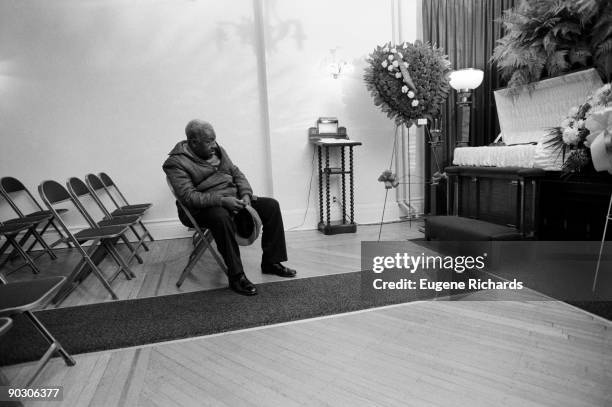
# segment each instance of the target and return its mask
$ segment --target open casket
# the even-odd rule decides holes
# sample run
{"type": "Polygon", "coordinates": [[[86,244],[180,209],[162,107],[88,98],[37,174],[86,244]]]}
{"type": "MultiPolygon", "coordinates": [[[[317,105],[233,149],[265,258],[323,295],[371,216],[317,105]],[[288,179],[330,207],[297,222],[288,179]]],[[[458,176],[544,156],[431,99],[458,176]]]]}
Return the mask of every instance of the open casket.
{"type": "Polygon", "coordinates": [[[445,168],[448,177],[447,212],[451,214],[484,221],[513,228],[524,238],[535,238],[545,240],[601,240],[607,207],[612,191],[612,176],[602,173],[577,174],[562,179],[560,170],[563,164],[563,155],[545,142],[550,128],[558,126],[572,107],[579,106],[597,89],[604,85],[594,68],[541,81],[515,95],[507,89],[495,91],[495,97],[502,138],[506,146],[461,147],[454,150],[453,166],[445,168]]]}

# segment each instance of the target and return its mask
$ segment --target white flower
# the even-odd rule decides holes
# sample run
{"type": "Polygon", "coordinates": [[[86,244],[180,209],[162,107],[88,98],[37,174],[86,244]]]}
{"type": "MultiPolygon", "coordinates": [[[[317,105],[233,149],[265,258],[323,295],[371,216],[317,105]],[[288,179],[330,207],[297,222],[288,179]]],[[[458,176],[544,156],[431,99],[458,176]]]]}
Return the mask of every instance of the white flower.
{"type": "Polygon", "coordinates": [[[585,122],[585,127],[591,132],[587,137],[586,145],[590,147],[590,145],[594,140],[596,138],[605,131],[612,133],[612,106],[604,108],[598,109],[589,116],[585,122]]]}
{"type": "Polygon", "coordinates": [[[399,68],[399,63],[396,59],[394,62],[393,60],[393,66],[397,68],[398,66],[399,68]]]}
{"type": "Polygon", "coordinates": [[[575,145],[579,142],[580,138],[578,134],[578,130],[571,127],[570,127],[563,129],[563,141],[567,144],[571,145],[575,145]]]}
{"type": "Polygon", "coordinates": [[[568,116],[573,117],[575,117],[578,112],[578,107],[573,107],[569,110],[568,115],[568,116]]]}
{"type": "Polygon", "coordinates": [[[408,97],[412,99],[412,97],[413,99],[415,95],[413,91],[409,91],[407,94],[408,97]]]}
{"type": "Polygon", "coordinates": [[[404,86],[402,86],[401,91],[402,93],[406,93],[408,92],[408,88],[405,84],[404,86]]]}
{"type": "Polygon", "coordinates": [[[389,55],[388,58],[389,61],[393,61],[394,57],[393,55],[389,55]]]}
{"type": "Polygon", "coordinates": [[[384,60],[381,65],[385,68],[388,66],[388,62],[385,60],[384,60]]]}
{"type": "Polygon", "coordinates": [[[596,103],[600,104],[605,102],[605,100],[606,94],[612,91],[612,85],[608,83],[604,85],[597,90],[593,96],[593,99],[595,99],[596,103]]]}
{"type": "Polygon", "coordinates": [[[399,57],[402,58],[403,58],[403,54],[400,52],[398,52],[399,57]]]}
{"type": "Polygon", "coordinates": [[[389,65],[387,69],[390,71],[393,71],[394,69],[393,65],[389,65]]]}
{"type": "Polygon", "coordinates": [[[402,48],[405,49],[409,48],[408,47],[407,43],[404,43],[402,48]]]}
{"type": "Polygon", "coordinates": [[[386,53],[387,52],[389,51],[388,47],[385,46],[382,51],[386,53]]]}
{"type": "Polygon", "coordinates": [[[583,120],[578,120],[576,123],[576,127],[579,129],[581,129],[585,127],[585,121],[583,120]]]}
{"type": "Polygon", "coordinates": [[[392,48],[391,51],[393,53],[397,53],[397,50],[394,48],[392,48]]]}
{"type": "Polygon", "coordinates": [[[404,67],[408,68],[409,66],[410,65],[406,62],[403,63],[404,67]]]}
{"type": "Polygon", "coordinates": [[[411,102],[411,106],[414,107],[418,106],[419,103],[418,100],[414,99],[416,100],[414,100],[411,102]]]}
{"type": "Polygon", "coordinates": [[[399,78],[403,77],[402,76],[401,72],[397,72],[395,75],[395,77],[399,79],[399,78]]]}

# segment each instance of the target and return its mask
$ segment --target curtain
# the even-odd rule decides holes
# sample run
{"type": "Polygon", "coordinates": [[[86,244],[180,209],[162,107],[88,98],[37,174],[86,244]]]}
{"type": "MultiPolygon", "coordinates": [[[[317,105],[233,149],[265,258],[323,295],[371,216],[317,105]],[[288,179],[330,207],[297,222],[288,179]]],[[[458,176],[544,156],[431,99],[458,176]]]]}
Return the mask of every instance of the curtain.
{"type": "MultiPolygon", "coordinates": [[[[498,39],[504,35],[502,24],[495,21],[501,17],[504,10],[514,7],[518,0],[422,0],[423,36],[424,41],[441,47],[448,56],[453,69],[476,68],[484,71],[483,83],[473,93],[470,126],[470,145],[477,146],[489,144],[496,138],[499,132],[499,125],[492,91],[504,85],[500,81],[496,69],[488,63],[498,39]]],[[[451,163],[457,132],[456,93],[452,88],[442,114],[442,128],[444,144],[437,148],[438,161],[442,170],[451,163]]],[[[426,179],[431,179],[431,175],[438,170],[430,149],[426,147],[426,179]]],[[[430,191],[426,186],[426,213],[430,213],[430,191]]]]}

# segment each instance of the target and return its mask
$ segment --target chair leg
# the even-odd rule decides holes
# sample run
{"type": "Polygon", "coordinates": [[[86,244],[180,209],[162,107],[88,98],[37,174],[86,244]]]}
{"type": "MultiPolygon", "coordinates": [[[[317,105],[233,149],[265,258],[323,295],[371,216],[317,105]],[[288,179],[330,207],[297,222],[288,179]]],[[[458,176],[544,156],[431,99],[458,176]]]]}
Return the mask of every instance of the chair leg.
{"type": "Polygon", "coordinates": [[[180,276],[176,284],[177,288],[181,286],[188,275],[204,253],[206,251],[207,247],[206,243],[204,239],[200,239],[190,254],[188,262],[180,276]]]}
{"type": "Polygon", "coordinates": [[[228,273],[227,266],[226,267],[225,263],[221,257],[212,245],[212,241],[214,240],[212,234],[209,230],[205,230],[207,231],[203,233],[206,235],[206,239],[210,250],[213,257],[216,261],[219,266],[227,276],[228,273]]]}
{"type": "Polygon", "coordinates": [[[56,255],[52,249],[43,239],[41,234],[33,228],[32,233],[35,239],[30,246],[26,252],[29,252],[33,248],[37,241],[40,245],[41,245],[45,253],[46,252],[49,256],[52,260],[58,259],[56,255]]]}
{"type": "Polygon", "coordinates": [[[34,228],[32,232],[35,238],[35,239],[29,246],[25,252],[30,253],[36,244],[37,242],[42,246],[44,250],[51,258],[53,260],[57,259],[57,257],[53,250],[52,251],[53,244],[51,245],[47,244],[43,237],[42,237],[47,230],[52,221],[53,220],[49,220],[41,230],[42,231],[38,232],[34,228]]]}
{"type": "Polygon", "coordinates": [[[101,241],[107,251],[115,261],[126,276],[127,280],[134,278],[135,274],[131,271],[130,267],[126,264],[124,260],[121,256],[117,251],[113,244],[107,241],[101,241]]]}
{"type": "Polygon", "coordinates": [[[133,258],[136,258],[139,264],[143,264],[143,262],[142,258],[138,255],[137,251],[141,244],[142,241],[139,237],[139,240],[135,248],[127,238],[124,233],[122,236],[121,234],[121,240],[125,243],[129,250],[130,250],[131,254],[127,261],[126,261],[128,265],[130,264],[133,258]]]}
{"type": "Polygon", "coordinates": [[[14,236],[5,236],[6,238],[14,248],[24,260],[31,268],[34,274],[38,274],[41,272],[40,271],[34,262],[31,258],[23,249],[16,240],[14,236]]]}
{"type": "MultiPolygon", "coordinates": [[[[0,265],[0,267],[4,266],[7,262],[12,261],[19,257],[21,252],[14,250],[9,253],[7,257],[0,265]]],[[[32,234],[32,229],[28,229],[18,242],[21,248],[24,245],[32,234]]],[[[5,246],[3,246],[2,249],[5,249],[5,246]]],[[[28,250],[26,250],[27,254],[28,250]]],[[[13,272],[15,271],[17,270],[13,270],[13,272]]],[[[8,239],[7,242],[8,244],[8,239]]]]}
{"type": "Polygon", "coordinates": [[[87,266],[89,266],[88,271],[94,272],[94,274],[100,281],[111,295],[112,298],[116,300],[118,298],[109,283],[95,263],[89,255],[90,252],[94,256],[98,251],[97,242],[98,244],[99,240],[92,242],[92,249],[88,252],[83,254],[83,258],[87,266]]]}
{"type": "MultiPolygon", "coordinates": [[[[130,229],[135,236],[140,240],[141,240],[141,238],[133,224],[132,226],[131,224],[130,229]]],[[[144,243],[144,238],[142,238],[142,246],[145,250],[145,251],[149,251],[149,247],[144,243]]],[[[146,237],[146,232],[145,235],[146,237]]]]}
{"type": "Polygon", "coordinates": [[[139,223],[145,233],[145,234],[150,240],[152,243],[154,240],[154,239],[151,234],[145,226],[143,222],[141,221],[139,221],[139,223]]]}
{"type": "Polygon", "coordinates": [[[72,357],[44,326],[36,316],[30,311],[24,311],[25,315],[37,329],[45,339],[49,342],[50,346],[45,355],[41,358],[33,376],[27,382],[26,386],[30,386],[32,383],[38,376],[52,355],[56,352],[63,358],[66,365],[70,366],[74,366],[76,363],[72,357]]]}
{"type": "Polygon", "coordinates": [[[55,221],[55,217],[50,220],[50,224],[56,231],[58,233],[59,239],[51,245],[53,247],[58,244],[61,243],[65,243],[69,249],[70,248],[73,247],[73,244],[68,237],[63,234],[63,233],[57,225],[55,221]]]}

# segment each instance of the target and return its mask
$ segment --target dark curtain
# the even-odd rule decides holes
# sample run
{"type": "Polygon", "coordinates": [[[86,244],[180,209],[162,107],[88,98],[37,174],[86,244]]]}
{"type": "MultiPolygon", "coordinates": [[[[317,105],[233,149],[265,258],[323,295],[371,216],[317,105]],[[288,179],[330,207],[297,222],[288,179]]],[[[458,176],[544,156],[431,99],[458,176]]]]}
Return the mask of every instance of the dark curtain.
{"type": "MultiPolygon", "coordinates": [[[[470,124],[471,130],[470,145],[477,146],[489,144],[498,136],[499,128],[494,99],[492,91],[502,86],[495,68],[490,65],[489,61],[497,40],[504,35],[502,24],[495,21],[501,17],[504,10],[514,7],[518,0],[423,0],[423,40],[441,47],[448,56],[453,69],[476,68],[484,71],[484,79],[480,87],[474,91],[470,124]]],[[[452,88],[442,114],[442,128],[444,144],[437,148],[438,161],[442,170],[451,163],[457,132],[456,93],[452,88]]],[[[429,148],[426,148],[426,179],[439,170],[429,148]]],[[[430,213],[431,205],[431,191],[426,188],[426,213],[430,213]]]]}

